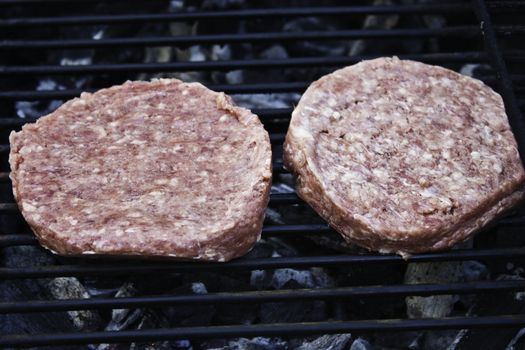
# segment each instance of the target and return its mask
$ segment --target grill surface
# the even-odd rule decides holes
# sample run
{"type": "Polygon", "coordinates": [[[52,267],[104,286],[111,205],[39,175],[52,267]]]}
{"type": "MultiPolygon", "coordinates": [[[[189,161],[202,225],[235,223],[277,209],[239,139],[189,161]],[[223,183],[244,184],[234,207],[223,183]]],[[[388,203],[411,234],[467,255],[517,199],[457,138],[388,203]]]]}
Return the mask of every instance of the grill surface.
{"type": "MultiPolygon", "coordinates": [[[[483,80],[501,93],[523,158],[525,154],[525,130],[520,111],[525,105],[525,76],[507,71],[506,64],[513,68],[525,61],[525,52],[505,44],[505,50],[498,49],[504,40],[525,33],[524,25],[492,23],[491,17],[525,10],[525,1],[476,1],[448,4],[255,9],[205,12],[102,15],[77,14],[65,17],[4,18],[0,20],[0,32],[4,38],[0,43],[0,79],[2,86],[0,93],[0,108],[3,112],[0,119],[1,192],[0,214],[3,226],[0,230],[0,253],[8,247],[38,244],[21,223],[21,218],[12,199],[7,171],[8,131],[35,119],[15,117],[14,102],[19,101],[43,101],[74,97],[86,89],[36,91],[24,81],[38,76],[85,77],[100,75],[172,72],[211,72],[241,69],[260,70],[267,69],[327,67],[331,70],[374,56],[304,57],[193,62],[146,63],[101,63],[75,66],[49,65],[28,65],[18,61],[19,55],[51,54],[61,50],[156,47],[168,45],[186,47],[197,44],[293,42],[300,40],[315,41],[362,39],[402,40],[427,37],[479,41],[487,50],[408,54],[399,57],[456,67],[460,63],[483,63],[491,66],[483,80]],[[309,16],[332,17],[369,14],[432,14],[473,16],[475,24],[432,29],[358,29],[288,33],[282,32],[215,34],[162,37],[146,36],[95,40],[91,39],[59,39],[32,35],[42,28],[53,29],[74,26],[163,23],[180,21],[221,20],[238,21],[309,16]]],[[[47,334],[0,334],[0,347],[12,347],[183,339],[261,336],[287,336],[359,332],[491,328],[520,328],[525,326],[525,314],[506,314],[426,319],[397,319],[339,320],[332,318],[320,322],[304,323],[198,326],[130,331],[47,334]]],[[[401,279],[398,284],[368,285],[314,289],[218,292],[200,295],[152,295],[135,297],[57,300],[0,300],[0,314],[47,312],[68,310],[107,309],[177,305],[226,304],[305,300],[349,300],[353,298],[373,298],[459,294],[481,295],[525,290],[525,280],[492,280],[462,283],[422,284],[404,284],[401,279]]],[[[117,276],[155,275],[159,278],[175,273],[246,271],[267,269],[312,267],[377,269],[377,267],[407,265],[406,261],[395,255],[362,254],[338,254],[324,251],[320,254],[287,257],[240,259],[226,264],[84,260],[66,259],[60,264],[48,266],[10,267],[0,266],[0,280],[30,279],[65,276],[95,276],[99,278],[117,276]]],[[[408,261],[414,263],[479,260],[491,264],[507,262],[524,263],[525,245],[504,245],[491,241],[491,232],[524,229],[525,217],[516,215],[501,220],[491,229],[477,238],[472,249],[413,255],[408,261]]],[[[311,81],[285,81],[208,86],[212,89],[236,94],[302,92],[311,81]]],[[[296,238],[299,243],[307,236],[323,235],[333,232],[327,225],[299,223],[292,225],[265,225],[262,237],[296,238]]],[[[276,154],[283,141],[292,105],[287,108],[254,109],[269,131],[276,154]]],[[[270,206],[304,206],[295,194],[277,193],[271,196],[270,206]]],[[[33,0],[18,1],[0,0],[1,9],[10,9],[14,4],[37,8],[41,2],[33,0]]],[[[274,159],[274,175],[285,173],[280,158],[274,159]]],[[[64,1],[47,2],[59,6],[64,1]]]]}

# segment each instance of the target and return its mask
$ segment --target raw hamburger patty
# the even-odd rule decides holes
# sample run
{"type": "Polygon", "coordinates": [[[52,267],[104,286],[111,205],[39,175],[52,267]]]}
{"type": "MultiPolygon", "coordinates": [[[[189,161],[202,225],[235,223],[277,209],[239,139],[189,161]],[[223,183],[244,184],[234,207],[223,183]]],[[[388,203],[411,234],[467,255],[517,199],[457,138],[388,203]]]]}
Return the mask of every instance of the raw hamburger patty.
{"type": "Polygon", "coordinates": [[[21,132],[11,134],[10,166],[14,194],[23,215],[43,245],[51,250],[64,255],[98,254],[103,255],[169,256],[179,258],[225,261],[245,254],[259,239],[271,182],[271,148],[268,135],[257,117],[248,110],[235,106],[227,95],[211,91],[197,83],[186,84],[174,79],[164,79],[151,82],[128,82],[123,85],[101,90],[93,94],[86,93],[66,103],[54,112],[32,124],[26,124],[21,132]]]}
{"type": "Polygon", "coordinates": [[[373,250],[403,254],[443,249],[465,239],[504,211],[521,201],[524,196],[524,171],[520,161],[515,140],[509,126],[501,97],[481,82],[443,68],[395,58],[379,58],[345,68],[323,77],[310,86],[294,111],[285,144],[285,164],[297,177],[297,193],[349,241],[373,250]]]}

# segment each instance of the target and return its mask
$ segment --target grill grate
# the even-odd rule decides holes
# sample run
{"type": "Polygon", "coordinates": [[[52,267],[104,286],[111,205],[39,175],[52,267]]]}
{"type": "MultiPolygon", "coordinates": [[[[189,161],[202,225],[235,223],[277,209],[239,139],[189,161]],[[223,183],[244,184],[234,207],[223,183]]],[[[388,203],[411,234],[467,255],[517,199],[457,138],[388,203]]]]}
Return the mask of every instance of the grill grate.
{"type": "MultiPolygon", "coordinates": [[[[33,65],[17,62],[14,57],[67,50],[125,48],[134,50],[160,46],[180,46],[236,43],[240,44],[293,43],[297,41],[384,40],[406,40],[427,38],[481,41],[487,50],[402,54],[398,57],[438,64],[482,63],[490,66],[483,78],[485,82],[496,87],[502,95],[523,158],[525,154],[525,129],[520,109],[525,107],[524,75],[507,71],[506,64],[522,64],[525,60],[525,51],[507,47],[502,52],[499,48],[501,38],[524,35],[525,29],[522,25],[492,24],[491,15],[525,10],[525,1],[491,1],[475,0],[467,3],[376,6],[346,6],[256,9],[167,13],[103,15],[77,14],[61,17],[0,18],[0,32],[8,38],[0,42],[0,79],[3,83],[0,93],[0,123],[2,171],[0,175],[1,196],[0,213],[4,227],[0,227],[0,253],[9,247],[37,245],[36,239],[21,227],[17,206],[12,200],[6,159],[9,149],[5,132],[17,128],[35,118],[15,118],[15,103],[21,101],[44,101],[71,98],[90,88],[37,91],[22,81],[40,76],[87,77],[98,75],[181,72],[221,72],[242,69],[252,70],[298,68],[335,69],[373,56],[362,55],[330,57],[296,57],[273,59],[251,59],[195,62],[185,61],[162,63],[101,63],[75,66],[59,65],[33,65]],[[225,20],[240,21],[312,16],[325,17],[362,16],[371,14],[396,15],[432,14],[473,16],[474,24],[439,28],[381,29],[351,29],[327,31],[239,33],[166,36],[140,36],[106,39],[41,39],[33,33],[44,27],[54,29],[73,26],[136,24],[225,20]]],[[[357,267],[374,270],[378,267],[404,266],[408,263],[463,261],[477,260],[492,264],[525,261],[525,245],[512,246],[492,244],[489,232],[477,238],[476,242],[486,240],[491,244],[474,243],[475,248],[414,255],[405,261],[397,255],[359,254],[336,254],[324,251],[318,254],[264,258],[244,258],[224,264],[120,261],[89,261],[66,259],[60,265],[0,267],[0,280],[14,280],[48,278],[66,276],[107,278],[152,275],[169,276],[175,273],[208,273],[314,267],[337,268],[357,267]]],[[[421,319],[401,319],[383,318],[359,320],[340,320],[328,318],[322,322],[215,326],[194,326],[160,329],[39,334],[0,334],[0,347],[18,347],[99,343],[264,336],[288,336],[337,333],[492,328],[520,328],[525,326],[525,314],[505,314],[421,319]]],[[[213,305],[305,300],[348,300],[352,298],[375,298],[458,294],[479,295],[525,291],[525,280],[489,280],[476,282],[454,283],[366,285],[313,289],[299,289],[219,292],[200,295],[152,295],[136,297],[53,300],[0,300],[0,315],[75,310],[96,310],[177,305],[213,305]]],[[[212,89],[235,94],[303,92],[310,81],[285,81],[281,82],[208,85],[212,89]]],[[[327,225],[301,223],[284,225],[265,225],[262,238],[277,237],[298,239],[334,233],[327,225]]],[[[270,132],[275,154],[283,142],[288,118],[292,110],[290,107],[254,109],[270,132]]],[[[301,200],[293,193],[276,193],[271,195],[270,206],[303,206],[301,200]]],[[[500,220],[492,230],[502,232],[524,228],[525,217],[519,215],[500,220]]],[[[0,0],[0,9],[16,6],[39,7],[44,2],[35,0],[0,0]]],[[[274,172],[276,176],[285,172],[279,159],[274,160],[274,172]]],[[[54,0],[46,3],[62,6],[63,0],[54,0]]],[[[84,0],[88,4],[102,2],[98,0],[84,0]]]]}

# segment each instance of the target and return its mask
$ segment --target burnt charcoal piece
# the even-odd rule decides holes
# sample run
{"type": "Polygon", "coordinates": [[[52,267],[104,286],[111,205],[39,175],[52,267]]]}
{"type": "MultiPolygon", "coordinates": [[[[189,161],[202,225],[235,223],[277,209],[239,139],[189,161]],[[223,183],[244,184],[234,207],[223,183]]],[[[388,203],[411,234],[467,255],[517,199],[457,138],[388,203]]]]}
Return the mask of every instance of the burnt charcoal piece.
{"type": "Polygon", "coordinates": [[[297,347],[293,346],[294,349],[299,350],[314,350],[321,349],[340,350],[344,350],[348,349],[348,345],[352,338],[352,334],[336,334],[332,335],[324,335],[310,341],[305,341],[297,347]]]}
{"type": "MultiPolygon", "coordinates": [[[[97,329],[101,326],[98,311],[65,312],[23,313],[0,314],[0,334],[29,334],[75,332],[81,330],[85,331],[97,329]]],[[[4,280],[0,281],[0,300],[5,301],[50,300],[63,296],[67,293],[71,295],[83,295],[86,291],[75,278],[61,278],[59,279],[38,279],[34,280],[26,279],[4,280]],[[67,290],[61,287],[68,286],[67,290]]],[[[51,265],[55,263],[54,259],[39,247],[26,246],[8,247],[3,249],[1,257],[1,266],[16,268],[51,265]]],[[[56,349],[85,349],[85,346],[63,346],[56,349]]]]}

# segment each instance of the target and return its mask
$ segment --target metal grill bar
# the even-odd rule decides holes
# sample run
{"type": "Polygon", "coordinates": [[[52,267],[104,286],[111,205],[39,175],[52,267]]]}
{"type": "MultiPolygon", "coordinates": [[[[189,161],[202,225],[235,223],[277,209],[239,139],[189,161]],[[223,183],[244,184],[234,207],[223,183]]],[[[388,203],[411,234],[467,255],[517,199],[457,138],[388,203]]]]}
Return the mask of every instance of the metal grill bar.
{"type": "Polygon", "coordinates": [[[370,320],[306,323],[266,324],[237,326],[192,327],[131,331],[51,334],[39,335],[9,335],[0,337],[0,346],[30,346],[76,344],[129,342],[140,341],[179,339],[214,338],[248,337],[259,336],[283,336],[317,334],[327,334],[357,332],[386,331],[435,330],[473,328],[491,328],[522,327],[525,323],[525,315],[501,315],[501,316],[467,317],[432,319],[404,319],[370,320]]]}
{"type": "Polygon", "coordinates": [[[328,16],[366,15],[375,14],[410,14],[433,13],[456,13],[467,12],[471,7],[467,4],[423,4],[380,6],[349,6],[327,7],[283,8],[259,9],[251,9],[228,11],[208,11],[173,13],[157,14],[102,15],[57,17],[16,18],[0,20],[0,27],[24,27],[48,25],[75,25],[110,24],[155,22],[156,23],[163,22],[186,21],[213,19],[233,19],[242,20],[256,18],[283,17],[328,16]]]}
{"type": "MultiPolygon", "coordinates": [[[[374,14],[419,14],[432,13],[443,14],[468,12],[472,8],[467,4],[449,3],[442,4],[414,4],[383,6],[350,6],[290,8],[250,9],[227,11],[206,11],[160,14],[155,13],[151,14],[105,15],[76,16],[60,17],[17,18],[0,20],[0,27],[24,27],[46,25],[73,25],[129,23],[182,21],[216,19],[244,19],[257,18],[280,17],[325,16],[330,16],[374,14]]],[[[518,1],[500,1],[496,2],[490,2],[486,5],[494,11],[525,10],[525,3],[518,1]]],[[[0,5],[24,3],[28,1],[12,0],[10,1],[0,1],[0,5]]]]}
{"type": "MultiPolygon", "coordinates": [[[[518,0],[491,0],[487,1],[486,5],[491,11],[501,9],[521,9],[525,8],[525,2],[518,0]]],[[[62,2],[70,3],[70,0],[0,0],[0,6],[21,5],[42,5],[42,4],[46,5],[50,3],[64,3],[62,2]]],[[[77,0],[77,2],[93,2],[104,3],[104,0],[77,0]]],[[[143,2],[146,0],[121,0],[122,2],[126,1],[127,2],[131,1],[136,2],[143,2]]],[[[444,3],[443,6],[450,6],[456,4],[454,3],[450,4],[444,3]]],[[[418,6],[429,6],[432,4],[422,4],[418,6]]],[[[368,6],[365,6],[355,6],[358,7],[364,8],[368,6]]],[[[373,8],[382,6],[369,6],[373,8]]],[[[403,6],[417,6],[419,5],[409,5],[403,6]]],[[[311,9],[315,9],[318,7],[311,7],[311,9]]],[[[397,5],[393,5],[388,7],[393,7],[397,5]]],[[[342,8],[345,6],[337,6],[342,8]]],[[[442,6],[441,4],[436,6],[442,6]]]]}
{"type": "Polygon", "coordinates": [[[476,14],[481,24],[481,28],[486,49],[500,82],[502,97],[505,103],[506,111],[508,115],[510,125],[515,135],[522,163],[525,164],[525,125],[521,113],[517,104],[512,85],[512,82],[507,71],[505,62],[499,48],[494,27],[485,4],[484,0],[473,0],[474,8],[476,14]]]}
{"type": "MultiPolygon", "coordinates": [[[[62,2],[70,3],[70,0],[0,0],[0,6],[19,5],[42,5],[42,4],[46,5],[50,3],[64,3],[62,2]]],[[[495,0],[487,2],[487,6],[492,10],[492,9],[496,10],[502,8],[509,8],[524,7],[523,1],[515,0],[495,0]]],[[[108,2],[103,0],[77,0],[77,2],[108,2]]],[[[129,1],[138,2],[143,2],[146,0],[120,0],[123,2],[131,2],[129,1]]],[[[454,4],[443,3],[444,6],[449,6],[454,4]]],[[[378,6],[370,6],[373,7],[380,7],[378,6]]],[[[317,7],[312,7],[313,10],[317,7]]],[[[412,6],[410,5],[403,5],[406,6],[412,6]]]]}
{"type": "MultiPolygon", "coordinates": [[[[273,41],[321,40],[388,38],[413,38],[442,37],[453,36],[463,38],[471,38],[479,35],[479,28],[471,26],[461,26],[436,29],[423,28],[405,29],[393,29],[383,30],[379,29],[367,30],[315,31],[307,32],[276,32],[233,34],[204,35],[190,36],[156,37],[114,38],[97,40],[87,39],[45,40],[5,40],[0,42],[0,49],[6,50],[19,49],[66,49],[83,48],[118,47],[180,45],[231,43],[249,42],[254,43],[273,41]]],[[[513,32],[512,26],[505,26],[498,29],[503,32],[513,32]]]]}
{"type": "Polygon", "coordinates": [[[180,304],[184,305],[203,304],[244,303],[253,303],[317,299],[336,298],[362,297],[370,298],[390,296],[407,296],[412,295],[423,296],[449,294],[468,294],[494,292],[508,292],[525,290],[525,281],[482,281],[480,282],[437,284],[387,285],[332,288],[324,289],[305,289],[270,291],[262,291],[215,293],[199,295],[153,296],[139,297],[91,299],[49,300],[43,301],[38,300],[10,302],[0,302],[0,314],[7,313],[45,312],[54,311],[81,310],[105,308],[125,308],[163,306],[180,304]]]}
{"type": "MultiPolygon", "coordinates": [[[[269,83],[247,84],[219,85],[208,85],[207,87],[216,91],[220,91],[231,94],[244,94],[277,92],[299,92],[305,90],[308,86],[310,82],[292,82],[290,83],[269,83]]],[[[17,100],[46,100],[61,99],[77,97],[83,92],[93,92],[97,89],[85,89],[83,90],[62,90],[40,91],[14,91],[0,92],[0,99],[17,100]]]]}
{"type": "MultiPolygon", "coordinates": [[[[326,58],[312,57],[281,59],[268,59],[213,61],[191,62],[153,63],[107,64],[71,66],[58,66],[54,65],[36,66],[6,66],[0,67],[0,76],[46,74],[44,75],[67,74],[82,74],[128,72],[154,72],[223,70],[273,68],[288,68],[328,66],[335,66],[353,64],[363,60],[375,58],[378,56],[362,55],[361,56],[325,57],[326,58]]],[[[450,53],[441,53],[397,55],[400,59],[410,59],[429,63],[456,62],[460,63],[469,62],[485,62],[488,58],[485,52],[452,52],[450,53]]],[[[525,57],[525,51],[510,51],[505,54],[505,58],[511,61],[522,61],[525,57]]],[[[524,80],[524,75],[514,75],[515,80],[524,80]]]]}
{"type": "MultiPolygon", "coordinates": [[[[320,66],[336,66],[353,64],[365,59],[376,58],[372,56],[363,56],[323,57],[312,57],[277,59],[258,59],[215,61],[189,62],[152,63],[103,64],[74,66],[56,66],[52,65],[36,66],[8,66],[0,67],[0,75],[28,75],[43,74],[47,75],[64,74],[83,74],[125,72],[151,72],[186,71],[201,71],[218,70],[225,71],[239,69],[272,68],[290,68],[320,66]]],[[[411,59],[430,63],[447,62],[479,62],[487,60],[487,55],[483,52],[453,52],[449,53],[440,53],[405,55],[398,55],[403,59],[411,59]]],[[[523,52],[512,56],[524,57],[523,52]]]]}
{"type": "MultiPolygon", "coordinates": [[[[0,0],[0,5],[22,5],[20,4],[27,5],[47,5],[50,3],[71,3],[71,0],[0,0]]],[[[77,0],[74,2],[94,2],[103,3],[108,1],[102,0],[77,0]]],[[[143,2],[146,0],[112,0],[118,2],[143,2]]],[[[149,1],[155,1],[151,0],[149,1]]]]}
{"type": "Polygon", "coordinates": [[[421,262],[454,261],[496,259],[510,259],[525,257],[525,247],[518,247],[514,248],[481,249],[473,250],[459,250],[431,253],[416,254],[405,260],[397,255],[345,255],[311,256],[270,258],[248,259],[239,259],[226,263],[188,263],[138,264],[130,262],[122,265],[97,265],[95,260],[90,266],[76,265],[70,265],[12,268],[0,268],[0,278],[7,279],[34,278],[76,276],[110,276],[131,274],[136,275],[156,273],[165,273],[207,271],[214,271],[220,266],[221,270],[258,270],[282,268],[293,268],[339,266],[361,264],[396,264],[412,262],[417,263],[421,262]]]}

